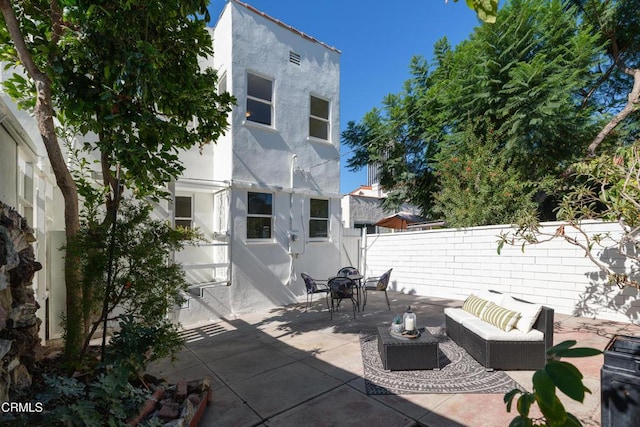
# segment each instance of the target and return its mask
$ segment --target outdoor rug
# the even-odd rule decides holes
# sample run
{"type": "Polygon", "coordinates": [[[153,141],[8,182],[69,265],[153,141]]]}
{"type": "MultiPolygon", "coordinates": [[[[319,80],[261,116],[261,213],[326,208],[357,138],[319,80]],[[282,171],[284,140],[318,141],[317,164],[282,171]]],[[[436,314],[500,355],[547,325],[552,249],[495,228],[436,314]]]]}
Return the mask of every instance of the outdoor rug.
{"type": "Polygon", "coordinates": [[[503,371],[488,371],[449,338],[441,332],[442,328],[429,328],[430,332],[438,339],[438,351],[440,370],[430,370],[390,371],[384,369],[377,349],[377,331],[362,331],[360,337],[367,395],[396,394],[458,394],[462,393],[481,394],[503,394],[517,388],[521,390],[526,390],[503,371]]]}

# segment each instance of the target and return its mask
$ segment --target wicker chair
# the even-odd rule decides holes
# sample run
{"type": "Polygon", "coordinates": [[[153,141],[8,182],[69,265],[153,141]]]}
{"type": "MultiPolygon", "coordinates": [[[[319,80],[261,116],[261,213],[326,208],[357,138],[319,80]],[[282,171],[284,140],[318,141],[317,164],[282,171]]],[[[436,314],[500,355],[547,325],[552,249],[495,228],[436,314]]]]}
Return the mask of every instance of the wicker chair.
{"type": "Polygon", "coordinates": [[[321,283],[324,281],[312,279],[309,275],[305,273],[301,273],[301,277],[302,277],[305,283],[307,299],[305,309],[306,312],[313,298],[313,294],[325,294],[325,298],[327,306],[327,309],[329,309],[329,303],[328,299],[330,290],[327,283],[321,283]]]}
{"type": "Polygon", "coordinates": [[[331,306],[331,320],[334,311],[337,311],[342,300],[347,299],[352,300],[353,318],[355,319],[356,306],[357,304],[353,293],[355,284],[353,280],[347,277],[334,277],[329,280],[328,285],[330,290],[331,306]]]}
{"type": "Polygon", "coordinates": [[[363,311],[365,307],[367,300],[367,295],[369,291],[383,291],[385,295],[386,302],[390,311],[390,304],[387,293],[387,290],[392,269],[390,269],[378,277],[370,277],[365,280],[362,287],[364,299],[362,309],[363,311]]]}

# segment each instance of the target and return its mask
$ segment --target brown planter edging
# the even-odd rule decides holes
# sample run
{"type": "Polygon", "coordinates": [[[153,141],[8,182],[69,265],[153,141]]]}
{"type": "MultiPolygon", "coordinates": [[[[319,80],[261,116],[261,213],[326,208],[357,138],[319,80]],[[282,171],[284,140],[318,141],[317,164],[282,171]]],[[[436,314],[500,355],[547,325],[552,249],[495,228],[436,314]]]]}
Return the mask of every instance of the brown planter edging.
{"type": "Polygon", "coordinates": [[[193,417],[189,423],[188,427],[197,427],[209,401],[212,399],[212,389],[210,388],[201,394],[201,400],[199,405],[193,417]]]}

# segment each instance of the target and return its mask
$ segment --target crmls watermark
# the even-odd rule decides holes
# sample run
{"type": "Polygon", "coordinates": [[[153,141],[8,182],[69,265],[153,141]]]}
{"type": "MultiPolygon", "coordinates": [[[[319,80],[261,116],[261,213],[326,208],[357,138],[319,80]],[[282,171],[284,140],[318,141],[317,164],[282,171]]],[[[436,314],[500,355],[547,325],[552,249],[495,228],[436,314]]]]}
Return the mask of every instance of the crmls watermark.
{"type": "Polygon", "coordinates": [[[39,413],[43,412],[44,408],[44,404],[41,402],[2,402],[0,405],[0,412],[5,413],[39,413]]]}

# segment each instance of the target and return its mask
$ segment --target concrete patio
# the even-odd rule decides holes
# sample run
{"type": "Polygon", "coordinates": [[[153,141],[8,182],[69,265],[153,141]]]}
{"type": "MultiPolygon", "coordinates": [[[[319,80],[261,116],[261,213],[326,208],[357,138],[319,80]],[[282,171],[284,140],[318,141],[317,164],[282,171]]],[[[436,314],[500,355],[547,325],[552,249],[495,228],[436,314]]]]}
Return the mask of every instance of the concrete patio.
{"type": "MultiPolygon", "coordinates": [[[[163,361],[152,365],[149,371],[172,382],[210,377],[213,385],[213,398],[202,419],[200,426],[348,426],[352,425],[381,426],[508,426],[515,413],[507,413],[502,394],[424,394],[367,396],[365,390],[359,336],[361,330],[389,324],[394,315],[402,313],[409,305],[417,315],[419,327],[435,325],[442,321],[443,309],[448,306],[459,306],[463,302],[389,292],[392,310],[388,312],[383,293],[370,293],[366,309],[352,318],[350,307],[342,308],[331,320],[324,304],[318,296],[307,312],[303,303],[197,326],[184,332],[188,343],[175,362],[163,361]]],[[[603,349],[615,334],[640,336],[640,326],[555,313],[554,343],[575,339],[579,346],[603,349]]],[[[587,426],[600,426],[600,369],[603,363],[603,356],[567,360],[580,368],[585,377],[585,384],[591,391],[582,405],[561,395],[562,403],[587,426]]],[[[530,391],[532,371],[514,371],[507,374],[530,391]]]]}

